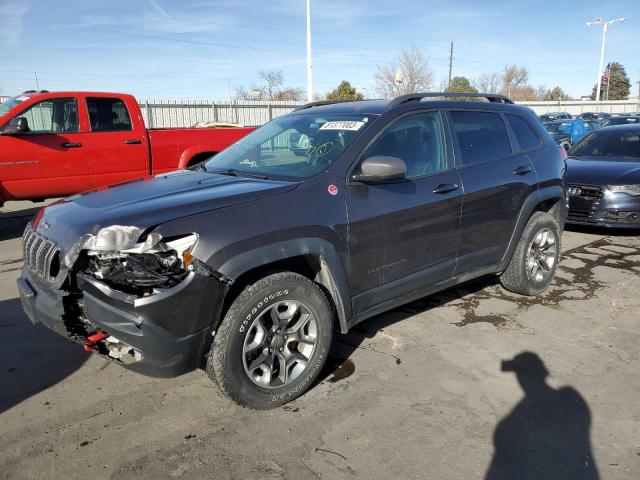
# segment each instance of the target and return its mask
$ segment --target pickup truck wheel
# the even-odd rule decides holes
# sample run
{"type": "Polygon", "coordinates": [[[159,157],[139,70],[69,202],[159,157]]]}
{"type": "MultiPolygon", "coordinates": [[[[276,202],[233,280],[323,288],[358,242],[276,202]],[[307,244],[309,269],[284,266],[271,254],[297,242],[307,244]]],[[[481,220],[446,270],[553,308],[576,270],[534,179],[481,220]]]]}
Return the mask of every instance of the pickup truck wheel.
{"type": "Polygon", "coordinates": [[[332,336],[332,309],[326,296],[320,287],[305,277],[291,272],[283,272],[268,276],[245,288],[232,304],[215,334],[206,369],[208,374],[219,386],[225,395],[240,405],[256,409],[268,409],[287,403],[305,392],[321,371],[328,354],[332,336]]]}
{"type": "Polygon", "coordinates": [[[500,276],[500,280],[503,287],[512,292],[524,295],[536,295],[546,290],[553,279],[558,264],[561,241],[560,228],[556,219],[550,214],[543,212],[535,212],[529,220],[524,230],[508,267],[500,276]]]}

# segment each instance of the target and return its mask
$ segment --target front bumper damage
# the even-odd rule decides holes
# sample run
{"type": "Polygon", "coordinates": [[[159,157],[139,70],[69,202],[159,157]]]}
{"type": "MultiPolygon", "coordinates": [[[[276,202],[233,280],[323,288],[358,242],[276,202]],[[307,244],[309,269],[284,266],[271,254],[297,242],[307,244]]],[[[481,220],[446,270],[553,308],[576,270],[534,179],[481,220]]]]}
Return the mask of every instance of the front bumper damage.
{"type": "Polygon", "coordinates": [[[139,297],[115,290],[103,283],[82,273],[77,273],[75,277],[76,288],[67,290],[54,288],[48,283],[37,277],[26,265],[17,281],[24,310],[33,324],[43,324],[55,332],[76,342],[83,344],[86,350],[90,350],[135,372],[156,377],[174,377],[202,366],[204,358],[210,347],[213,330],[219,318],[228,283],[222,278],[200,274],[192,271],[177,285],[152,296],[139,297]]]}

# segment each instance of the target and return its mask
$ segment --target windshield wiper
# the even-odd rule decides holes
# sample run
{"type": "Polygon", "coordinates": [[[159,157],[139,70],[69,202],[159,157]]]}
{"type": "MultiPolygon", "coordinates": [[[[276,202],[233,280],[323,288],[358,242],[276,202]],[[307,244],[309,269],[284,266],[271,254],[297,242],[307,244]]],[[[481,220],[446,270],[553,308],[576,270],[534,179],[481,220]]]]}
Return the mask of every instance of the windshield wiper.
{"type": "Polygon", "coordinates": [[[230,168],[225,171],[219,172],[210,172],[215,173],[222,175],[241,177],[253,178],[258,179],[268,179],[268,177],[264,175],[238,171],[234,169],[230,168]]]}

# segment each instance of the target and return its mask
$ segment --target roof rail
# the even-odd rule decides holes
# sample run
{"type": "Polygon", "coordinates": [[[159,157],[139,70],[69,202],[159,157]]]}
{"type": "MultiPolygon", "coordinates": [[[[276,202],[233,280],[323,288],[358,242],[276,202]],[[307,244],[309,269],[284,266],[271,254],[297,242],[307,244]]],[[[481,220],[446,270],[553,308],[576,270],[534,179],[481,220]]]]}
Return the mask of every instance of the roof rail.
{"type": "Polygon", "coordinates": [[[361,101],[359,100],[326,100],[322,101],[318,101],[312,102],[302,105],[292,111],[298,111],[318,106],[328,105],[332,104],[361,101]]]}
{"type": "Polygon", "coordinates": [[[486,98],[489,102],[498,103],[513,104],[514,102],[504,95],[482,93],[460,92],[428,92],[426,93],[412,93],[403,95],[395,98],[389,103],[389,107],[394,107],[408,102],[419,101],[424,98],[445,97],[457,97],[480,98],[486,98]]]}
{"type": "Polygon", "coordinates": [[[37,93],[37,91],[35,90],[26,90],[28,91],[24,91],[23,94],[37,93]]]}

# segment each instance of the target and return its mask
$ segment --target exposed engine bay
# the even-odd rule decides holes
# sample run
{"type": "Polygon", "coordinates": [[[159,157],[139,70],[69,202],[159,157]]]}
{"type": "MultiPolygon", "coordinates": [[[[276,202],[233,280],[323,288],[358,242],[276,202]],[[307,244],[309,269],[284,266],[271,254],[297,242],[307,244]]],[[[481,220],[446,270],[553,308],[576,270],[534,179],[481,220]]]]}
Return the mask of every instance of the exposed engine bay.
{"type": "Polygon", "coordinates": [[[184,279],[188,272],[183,266],[183,262],[176,251],[167,252],[128,254],[96,252],[90,253],[88,257],[88,267],[86,272],[95,278],[101,280],[113,289],[140,296],[147,296],[153,293],[154,289],[171,288],[184,279]]]}
{"type": "MultiPolygon", "coordinates": [[[[87,275],[104,283],[111,288],[125,293],[143,297],[155,294],[162,290],[176,286],[187,276],[194,260],[191,251],[198,238],[196,234],[190,234],[176,238],[164,238],[157,234],[149,234],[142,242],[125,244],[119,239],[115,242],[114,249],[94,241],[94,248],[85,249],[86,256],[82,272],[87,275]],[[130,248],[117,248],[123,245],[130,248]]],[[[109,227],[113,232],[114,227],[109,227]]]]}

